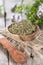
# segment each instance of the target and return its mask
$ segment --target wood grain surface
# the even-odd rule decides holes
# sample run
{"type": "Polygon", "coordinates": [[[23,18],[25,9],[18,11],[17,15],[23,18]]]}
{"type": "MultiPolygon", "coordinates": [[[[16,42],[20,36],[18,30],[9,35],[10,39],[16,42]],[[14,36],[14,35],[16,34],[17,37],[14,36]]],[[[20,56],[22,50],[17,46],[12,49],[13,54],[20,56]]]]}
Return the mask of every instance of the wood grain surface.
{"type": "Polygon", "coordinates": [[[12,58],[8,52],[5,48],[4,49],[2,45],[0,45],[0,65],[43,65],[43,31],[42,30],[38,37],[38,36],[33,41],[30,41],[30,42],[25,42],[28,43],[28,48],[27,49],[29,54],[30,53],[30,55],[27,54],[28,57],[27,62],[23,64],[17,64],[17,63],[15,63],[15,61],[12,58]],[[29,46],[31,47],[30,49],[29,46]],[[31,49],[32,48],[32,49],[31,49]]]}

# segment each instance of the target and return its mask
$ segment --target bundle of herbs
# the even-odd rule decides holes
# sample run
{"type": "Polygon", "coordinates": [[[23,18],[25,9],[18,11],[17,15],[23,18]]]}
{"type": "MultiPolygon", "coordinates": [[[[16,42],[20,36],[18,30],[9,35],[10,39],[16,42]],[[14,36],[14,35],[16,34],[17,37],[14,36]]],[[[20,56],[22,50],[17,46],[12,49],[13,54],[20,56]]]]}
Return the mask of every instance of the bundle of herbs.
{"type": "Polygon", "coordinates": [[[8,29],[12,34],[23,35],[27,35],[31,34],[36,31],[37,26],[35,25],[34,25],[26,20],[22,20],[22,21],[18,23],[14,23],[9,26],[8,29]]]}

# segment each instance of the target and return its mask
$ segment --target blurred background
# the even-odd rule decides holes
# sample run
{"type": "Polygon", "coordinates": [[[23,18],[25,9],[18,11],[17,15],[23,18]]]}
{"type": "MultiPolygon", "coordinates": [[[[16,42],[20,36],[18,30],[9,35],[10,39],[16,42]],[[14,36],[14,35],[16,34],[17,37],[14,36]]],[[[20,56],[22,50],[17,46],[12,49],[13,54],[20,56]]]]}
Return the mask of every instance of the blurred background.
{"type": "MultiPolygon", "coordinates": [[[[20,0],[0,0],[0,30],[5,28],[5,24],[4,17],[4,10],[5,10],[7,14],[6,27],[10,25],[12,23],[11,20],[13,14],[12,14],[11,10],[14,5],[20,3],[22,1],[20,0]]],[[[31,0],[24,0],[24,2],[22,3],[27,4],[32,4],[34,2],[31,0]]]]}

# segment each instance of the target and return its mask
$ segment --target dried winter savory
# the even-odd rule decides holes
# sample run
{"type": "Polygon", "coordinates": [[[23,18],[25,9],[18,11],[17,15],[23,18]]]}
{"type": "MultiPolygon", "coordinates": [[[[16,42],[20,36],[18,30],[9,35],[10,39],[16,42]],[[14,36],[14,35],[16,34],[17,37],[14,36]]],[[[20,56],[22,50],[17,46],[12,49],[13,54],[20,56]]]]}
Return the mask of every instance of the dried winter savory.
{"type": "Polygon", "coordinates": [[[13,34],[23,35],[27,35],[31,34],[36,30],[36,26],[29,22],[25,20],[22,21],[18,23],[11,24],[8,28],[9,31],[13,34]]]}

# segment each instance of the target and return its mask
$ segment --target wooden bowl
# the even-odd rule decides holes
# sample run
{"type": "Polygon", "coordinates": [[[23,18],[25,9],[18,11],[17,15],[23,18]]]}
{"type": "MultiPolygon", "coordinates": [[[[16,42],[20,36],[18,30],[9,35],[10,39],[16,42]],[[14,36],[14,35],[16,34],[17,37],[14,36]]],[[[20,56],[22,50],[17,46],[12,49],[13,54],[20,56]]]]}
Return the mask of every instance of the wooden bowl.
{"type": "Polygon", "coordinates": [[[19,40],[20,42],[20,40],[25,41],[30,41],[37,37],[40,33],[40,30],[38,26],[37,25],[36,31],[29,35],[21,35],[13,34],[8,31],[15,40],[19,40]]]}
{"type": "Polygon", "coordinates": [[[34,39],[40,34],[40,30],[38,26],[37,27],[36,31],[29,35],[22,35],[24,36],[20,35],[20,39],[22,39],[24,41],[30,41],[34,39]]]}

